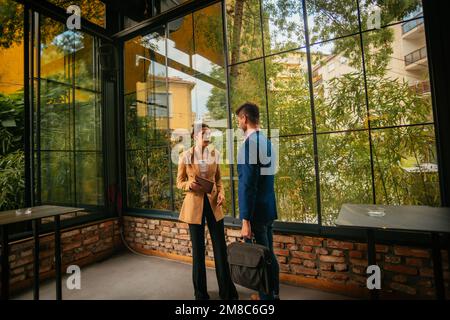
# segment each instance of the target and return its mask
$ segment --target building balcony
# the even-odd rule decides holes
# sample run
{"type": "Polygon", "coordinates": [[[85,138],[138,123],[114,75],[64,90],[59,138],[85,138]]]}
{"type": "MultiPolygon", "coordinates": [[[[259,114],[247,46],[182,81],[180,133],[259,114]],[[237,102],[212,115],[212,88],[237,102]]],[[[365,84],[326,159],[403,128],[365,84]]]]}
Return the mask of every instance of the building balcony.
{"type": "Polygon", "coordinates": [[[424,28],[424,22],[423,18],[419,18],[421,19],[413,20],[409,21],[402,24],[402,39],[407,40],[413,40],[421,38],[423,38],[424,28]]]}
{"type": "Polygon", "coordinates": [[[423,81],[421,82],[416,83],[418,84],[412,85],[410,86],[411,90],[415,92],[416,94],[421,95],[429,94],[430,92],[430,85],[429,81],[423,81]]]}
{"type": "Polygon", "coordinates": [[[427,60],[427,54],[426,47],[422,47],[422,48],[416,50],[410,53],[404,57],[405,64],[405,68],[407,71],[411,71],[423,69],[425,66],[426,68],[427,60]]]}

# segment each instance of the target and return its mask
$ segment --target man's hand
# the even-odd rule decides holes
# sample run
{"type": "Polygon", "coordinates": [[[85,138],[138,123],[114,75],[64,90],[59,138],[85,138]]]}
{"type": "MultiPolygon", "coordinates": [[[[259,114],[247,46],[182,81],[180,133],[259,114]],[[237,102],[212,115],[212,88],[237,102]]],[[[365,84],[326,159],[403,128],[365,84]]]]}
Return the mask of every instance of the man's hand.
{"type": "Polygon", "coordinates": [[[190,190],[194,191],[195,192],[204,192],[203,188],[198,182],[194,181],[190,184],[190,190]]]}
{"type": "Polygon", "coordinates": [[[248,220],[243,219],[242,222],[241,236],[245,239],[245,238],[250,239],[251,239],[252,235],[251,226],[250,221],[248,220]]]}
{"type": "Polygon", "coordinates": [[[217,199],[217,205],[220,206],[222,205],[225,200],[225,198],[223,194],[219,193],[217,199]]]}

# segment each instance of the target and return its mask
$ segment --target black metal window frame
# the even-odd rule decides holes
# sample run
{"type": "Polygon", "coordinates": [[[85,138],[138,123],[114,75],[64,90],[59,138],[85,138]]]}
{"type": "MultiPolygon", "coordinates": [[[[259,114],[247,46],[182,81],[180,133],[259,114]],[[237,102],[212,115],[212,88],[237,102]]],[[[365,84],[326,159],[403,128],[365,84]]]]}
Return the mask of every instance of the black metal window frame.
{"type": "MultiPolygon", "coordinates": [[[[26,0],[12,0],[23,5],[24,11],[23,21],[24,21],[23,37],[24,45],[24,75],[25,129],[24,150],[25,148],[25,206],[29,207],[42,204],[40,200],[40,187],[39,170],[35,170],[36,166],[40,166],[39,156],[36,160],[34,154],[40,151],[34,149],[35,142],[34,110],[36,101],[39,110],[39,92],[35,98],[34,82],[42,80],[34,75],[34,70],[40,67],[39,63],[41,59],[35,59],[34,54],[34,41],[38,40],[40,29],[34,34],[32,24],[35,24],[35,14],[44,16],[54,20],[59,23],[65,24],[68,16],[64,9],[57,6],[46,1],[26,0]],[[35,65],[35,60],[38,65],[35,65]]],[[[107,212],[106,207],[106,203],[108,199],[105,154],[102,150],[104,193],[103,193],[104,205],[82,205],[90,214],[83,216],[78,216],[61,222],[62,227],[65,228],[101,220],[112,217],[111,213],[107,212]]],[[[108,43],[114,43],[106,28],[101,27],[81,17],[81,32],[85,33],[93,37],[97,42],[108,43]]],[[[18,232],[10,235],[11,240],[17,240],[29,237],[31,236],[31,223],[18,228],[18,232]]],[[[102,138],[102,149],[103,151],[107,142],[104,133],[103,135],[105,124],[102,118],[101,124],[102,138]]],[[[101,114],[103,119],[105,105],[103,102],[105,98],[102,91],[101,102],[101,114]]],[[[53,230],[53,222],[43,225],[43,231],[48,230],[53,230]]],[[[102,83],[103,79],[100,74],[99,70],[99,82],[102,83]]],[[[39,116],[36,122],[39,131],[39,116]]],[[[68,205],[60,203],[50,203],[56,205],[68,205]]],[[[78,88],[73,84],[71,84],[74,90],[78,88]]],[[[76,152],[73,149],[65,152],[76,152]]]]}
{"type": "MultiPolygon", "coordinates": [[[[123,16],[119,16],[117,21],[122,21],[121,25],[115,28],[116,33],[112,34],[105,29],[83,19],[82,31],[99,38],[108,43],[114,43],[119,53],[123,51],[123,45],[125,41],[167,22],[208,6],[223,1],[217,0],[198,1],[192,0],[142,22],[126,30],[122,30],[123,16]]],[[[440,45],[433,45],[434,50],[430,49],[430,43],[434,43],[440,39],[428,30],[429,25],[437,29],[436,23],[432,23],[431,14],[436,15],[439,11],[436,5],[429,0],[423,0],[424,6],[424,22],[427,38],[427,45],[430,73],[430,80],[432,84],[433,109],[439,111],[440,116],[449,114],[441,107],[447,100],[442,86],[447,82],[438,68],[439,62],[446,58],[439,54],[440,45]],[[439,90],[433,87],[436,82],[439,90]]],[[[365,240],[365,235],[361,232],[351,232],[334,227],[293,223],[275,222],[275,230],[282,232],[339,238],[348,240],[355,239],[365,240]]],[[[445,191],[450,189],[449,172],[449,165],[447,161],[450,157],[448,147],[441,145],[440,141],[449,141],[450,138],[438,121],[434,121],[436,128],[440,185],[442,205],[446,206],[450,205],[449,194],[445,191]]],[[[64,10],[44,1],[28,0],[14,0],[25,5],[25,12],[28,13],[32,10],[46,15],[63,23],[67,17],[64,10]]],[[[423,244],[428,241],[428,237],[421,234],[413,233],[379,232],[376,237],[382,241],[400,244],[409,244],[414,243],[423,244]]],[[[120,190],[126,190],[125,161],[124,144],[125,140],[124,127],[124,118],[119,116],[115,125],[119,135],[119,149],[117,155],[121,175],[119,180],[120,190]]],[[[125,204],[124,211],[126,215],[154,218],[177,220],[179,213],[154,210],[130,210],[125,204]]],[[[25,15],[24,39],[25,47],[25,68],[25,92],[30,92],[30,84],[26,79],[30,79],[29,74],[30,63],[29,30],[29,22],[32,17],[25,15]]],[[[119,54],[118,102],[116,101],[119,115],[123,115],[124,108],[123,89],[123,57],[119,54]]],[[[32,141],[25,141],[26,154],[26,191],[32,191],[32,166],[27,164],[33,160],[29,151],[32,141]]],[[[105,218],[105,214],[99,213],[77,219],[72,219],[66,223],[71,226],[105,218]]],[[[240,221],[233,217],[226,217],[226,225],[239,227],[240,221]]],[[[26,192],[26,199],[27,205],[31,205],[33,192],[26,192]]],[[[32,112],[25,110],[29,125],[32,125],[32,112]]],[[[25,94],[26,105],[30,105],[31,94],[25,94]]],[[[29,233],[14,236],[14,238],[23,238],[29,233]]],[[[105,182],[105,202],[107,191],[105,182]]],[[[102,131],[106,125],[102,122],[102,131]]],[[[107,12],[109,8],[105,0],[107,12]]],[[[107,24],[111,23],[107,18],[107,24]]]]}
{"type": "MultiPolygon", "coordinates": [[[[121,43],[122,49],[125,42],[139,35],[145,34],[158,27],[183,16],[217,3],[222,2],[222,10],[223,32],[227,70],[226,74],[227,88],[230,87],[228,68],[232,65],[228,63],[228,54],[226,34],[226,23],[225,0],[207,0],[200,3],[193,1],[189,1],[158,16],[151,18],[111,36],[121,43]]],[[[275,230],[283,233],[300,234],[315,236],[330,237],[345,240],[355,240],[366,241],[366,235],[364,231],[352,231],[332,226],[321,225],[320,202],[320,190],[317,191],[318,224],[312,224],[275,221],[274,226],[275,230]]],[[[370,133],[373,130],[431,125],[435,127],[436,143],[438,157],[440,193],[441,205],[449,205],[448,196],[445,192],[447,183],[444,178],[448,169],[448,164],[444,163],[439,154],[440,153],[437,121],[383,127],[370,128],[347,130],[342,130],[312,133],[315,141],[320,134],[366,131],[370,133]]],[[[413,233],[385,231],[376,231],[376,237],[383,243],[428,245],[430,236],[422,233],[413,233]]],[[[129,208],[125,199],[124,204],[124,211],[126,215],[159,219],[177,220],[179,212],[153,209],[143,209],[129,208]]],[[[235,65],[262,59],[264,62],[266,57],[273,56],[306,48],[308,59],[308,67],[311,68],[311,60],[309,36],[306,35],[307,42],[306,46],[275,53],[244,61],[239,61],[235,65]]],[[[121,138],[122,186],[123,194],[126,194],[126,173],[125,142],[124,126],[121,126],[121,138]]],[[[123,91],[124,76],[123,51],[120,63],[120,91],[122,95],[119,102],[120,106],[120,113],[124,119],[125,109],[123,91]]],[[[381,27],[386,28],[414,21],[424,20],[424,25],[427,30],[428,19],[427,12],[424,8],[422,15],[381,27]]],[[[358,0],[358,21],[359,31],[344,37],[358,36],[363,50],[362,41],[363,34],[374,30],[361,30],[361,18],[359,8],[358,0]]],[[[225,216],[226,225],[234,227],[240,227],[240,221],[233,211],[233,216],[225,216]]],[[[433,91],[432,98],[433,116],[436,117],[436,97],[433,91]]],[[[307,24],[307,16],[305,4],[305,0],[302,0],[303,11],[301,15],[307,24]]],[[[375,193],[373,171],[373,160],[371,159],[372,193],[375,193]]],[[[433,71],[429,62],[428,66],[430,77],[431,86],[433,86],[433,71]]],[[[429,41],[429,35],[427,31],[426,38],[428,56],[430,56],[429,41]]],[[[316,179],[319,179],[317,163],[317,157],[315,157],[316,179]]],[[[315,45],[332,41],[336,38],[314,43],[315,45]]],[[[230,109],[229,90],[227,89],[227,104],[230,109]]],[[[367,88],[365,88],[366,108],[368,108],[367,88]]],[[[317,155],[317,142],[314,141],[314,153],[317,155]]],[[[429,4],[429,0],[422,0],[424,6],[429,4]]],[[[308,74],[311,82],[312,68],[308,74]]],[[[319,182],[316,182],[316,187],[320,189],[319,182]]],[[[237,197],[233,194],[233,204],[237,197]]],[[[310,82],[310,91],[314,90],[310,82]]],[[[290,136],[301,136],[305,134],[299,134],[290,136]]],[[[366,79],[366,73],[364,69],[364,79],[366,79]]],[[[375,203],[375,194],[372,197],[375,203]]],[[[227,113],[231,118],[231,112],[227,113]]],[[[234,187],[230,190],[234,193],[234,187]]],[[[268,108],[266,99],[266,110],[268,108]]],[[[362,55],[364,60],[364,51],[362,55]]],[[[313,105],[313,96],[311,101],[313,105]]]]}
{"type": "MultiPolygon", "coordinates": [[[[74,122],[76,118],[76,90],[80,90],[91,93],[96,95],[96,97],[101,95],[100,77],[100,71],[98,59],[98,52],[99,41],[94,36],[93,54],[94,58],[93,62],[96,67],[94,72],[97,79],[93,89],[78,86],[75,82],[76,55],[75,51],[66,56],[69,60],[68,64],[72,67],[69,71],[70,83],[66,83],[41,77],[41,50],[37,50],[31,49],[30,61],[37,61],[36,72],[30,67],[32,83],[37,83],[36,90],[36,108],[35,112],[37,116],[36,127],[33,137],[36,139],[35,144],[36,148],[32,147],[33,152],[36,156],[37,163],[33,167],[36,171],[34,176],[36,191],[34,205],[51,204],[58,204],[53,201],[49,203],[43,202],[41,198],[42,179],[41,175],[42,169],[42,164],[41,157],[42,153],[70,153],[72,157],[73,172],[71,175],[71,183],[74,187],[73,194],[73,203],[69,204],[87,208],[90,211],[98,211],[104,208],[104,205],[89,205],[77,202],[77,154],[103,154],[102,150],[80,149],[76,149],[76,127],[74,123],[72,128],[72,148],[67,150],[59,150],[45,149],[41,148],[40,136],[41,136],[40,126],[41,112],[41,84],[43,81],[65,87],[69,89],[71,93],[71,101],[69,102],[71,106],[71,116],[74,122]]],[[[35,38],[38,46],[40,46],[40,41],[41,23],[43,18],[49,18],[38,13],[32,14],[32,27],[30,31],[35,33],[31,38],[35,38]]],[[[60,203],[57,205],[67,205],[67,203],[60,203]]],[[[106,193],[103,192],[104,202],[106,193]]],[[[34,96],[34,90],[30,93],[34,96]]],[[[95,99],[95,104],[97,104],[97,99],[95,99]]],[[[104,156],[102,160],[104,162],[104,156]]]]}

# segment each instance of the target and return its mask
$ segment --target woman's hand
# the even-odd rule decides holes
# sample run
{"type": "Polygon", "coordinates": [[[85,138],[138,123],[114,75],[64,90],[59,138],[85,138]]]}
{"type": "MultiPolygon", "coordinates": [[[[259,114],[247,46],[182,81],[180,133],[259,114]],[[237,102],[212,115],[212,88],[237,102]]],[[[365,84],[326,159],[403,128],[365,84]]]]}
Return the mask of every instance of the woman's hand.
{"type": "Polygon", "coordinates": [[[217,205],[220,206],[222,205],[225,200],[225,198],[223,194],[219,193],[217,199],[217,205]]]}
{"type": "Polygon", "coordinates": [[[194,191],[195,192],[204,192],[203,188],[202,187],[198,182],[194,181],[190,184],[190,190],[194,191]]]}

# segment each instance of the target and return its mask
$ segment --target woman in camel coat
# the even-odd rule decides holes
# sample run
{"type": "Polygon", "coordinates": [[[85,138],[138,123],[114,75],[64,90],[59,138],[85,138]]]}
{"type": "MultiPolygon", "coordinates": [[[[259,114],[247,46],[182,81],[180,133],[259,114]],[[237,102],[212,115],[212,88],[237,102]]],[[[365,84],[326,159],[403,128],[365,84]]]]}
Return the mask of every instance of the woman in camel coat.
{"type": "Polygon", "coordinates": [[[205,219],[208,226],[212,242],[220,298],[228,300],[239,298],[236,289],[231,279],[227,256],[224,228],[224,217],[222,209],[222,205],[225,199],[218,162],[219,156],[218,151],[209,145],[210,139],[210,130],[207,124],[196,124],[191,136],[195,140],[195,145],[182,154],[179,159],[177,179],[177,187],[186,192],[180,213],[179,220],[188,224],[192,243],[192,249],[193,267],[192,272],[195,300],[202,300],[209,299],[207,288],[205,260],[205,219]],[[200,184],[195,181],[196,176],[213,181],[214,185],[210,193],[206,193],[200,184]]]}

